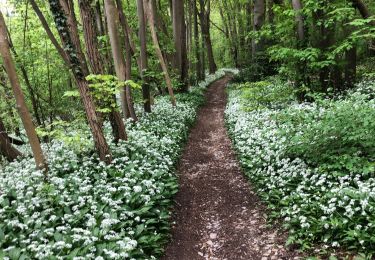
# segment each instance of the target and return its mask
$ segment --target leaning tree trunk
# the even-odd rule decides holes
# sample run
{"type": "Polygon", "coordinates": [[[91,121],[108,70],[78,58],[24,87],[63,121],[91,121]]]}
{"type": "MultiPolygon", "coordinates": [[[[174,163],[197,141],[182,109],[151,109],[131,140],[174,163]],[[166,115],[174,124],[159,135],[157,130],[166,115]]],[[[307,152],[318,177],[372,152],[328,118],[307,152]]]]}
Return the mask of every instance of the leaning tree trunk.
{"type": "Polygon", "coordinates": [[[29,0],[43,27],[52,43],[55,47],[57,51],[60,55],[67,66],[70,67],[70,64],[69,59],[61,46],[58,42],[50,28],[48,23],[43,14],[36,3],[35,0],[29,0]]]}
{"type": "Polygon", "coordinates": [[[8,75],[10,83],[11,84],[16,101],[16,105],[28,137],[29,141],[34,157],[37,168],[45,170],[46,175],[47,173],[47,164],[37,135],[35,129],[32,119],[27,107],[25,100],[16,71],[16,69],[10,52],[9,41],[7,38],[7,30],[4,18],[0,11],[0,51],[3,61],[3,65],[8,75]]]}
{"type": "Polygon", "coordinates": [[[147,53],[146,23],[145,12],[145,8],[143,0],[137,0],[137,4],[138,24],[139,30],[138,34],[140,43],[140,74],[143,80],[142,88],[142,92],[144,105],[144,111],[147,112],[151,112],[151,101],[150,88],[147,81],[147,76],[146,78],[145,72],[148,68],[147,53]]]}
{"type": "Polygon", "coordinates": [[[78,30],[78,25],[74,10],[74,3],[70,0],[56,0],[59,1],[63,12],[65,15],[69,28],[69,32],[71,40],[75,47],[75,50],[76,54],[80,61],[81,65],[81,69],[85,75],[89,75],[89,72],[85,56],[82,50],[81,43],[78,30]]]}
{"type": "MultiPolygon", "coordinates": [[[[79,0],[79,5],[84,34],[84,37],[86,45],[86,51],[91,69],[94,74],[104,74],[104,70],[103,61],[101,56],[99,52],[99,48],[98,37],[99,36],[98,29],[96,26],[95,12],[90,4],[92,0],[79,0]]],[[[109,119],[111,124],[113,136],[116,143],[120,140],[126,140],[126,132],[124,123],[121,119],[120,113],[115,108],[111,108],[109,119]]]]}
{"type": "Polygon", "coordinates": [[[49,0],[50,8],[53,15],[57,30],[62,40],[67,57],[68,56],[74,78],[76,82],[85,110],[87,119],[92,133],[93,138],[100,160],[109,163],[112,161],[112,156],[108,145],[104,136],[103,130],[97,116],[93,99],[89,91],[88,83],[85,78],[86,74],[85,73],[83,61],[80,61],[76,53],[77,43],[73,43],[67,20],[59,1],[53,0],[49,0]]]}
{"type": "Polygon", "coordinates": [[[165,79],[170,97],[172,105],[175,107],[176,106],[176,102],[173,90],[172,82],[163,56],[160,48],[158,39],[155,28],[155,23],[152,5],[151,1],[155,1],[154,0],[143,0],[144,6],[147,11],[147,17],[155,49],[157,55],[164,74],[165,79]]]}
{"type": "MultiPolygon", "coordinates": [[[[357,8],[363,18],[366,19],[370,18],[372,15],[370,11],[366,5],[363,1],[364,0],[351,0],[352,3],[355,8],[357,8]]],[[[375,40],[371,40],[370,46],[371,54],[373,55],[375,52],[375,40]]],[[[375,27],[375,21],[373,20],[369,23],[374,27],[375,27]]]]}

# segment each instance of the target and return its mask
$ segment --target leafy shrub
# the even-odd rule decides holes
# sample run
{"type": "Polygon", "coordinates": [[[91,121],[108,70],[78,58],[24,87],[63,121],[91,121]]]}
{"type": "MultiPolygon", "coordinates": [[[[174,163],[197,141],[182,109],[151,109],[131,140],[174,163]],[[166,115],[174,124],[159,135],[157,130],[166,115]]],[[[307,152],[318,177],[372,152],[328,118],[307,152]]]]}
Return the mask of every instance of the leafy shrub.
{"type": "Polygon", "coordinates": [[[280,108],[293,101],[294,93],[292,87],[279,81],[277,78],[268,78],[269,81],[248,82],[240,84],[237,84],[233,87],[240,91],[241,99],[243,108],[247,111],[257,110],[263,108],[280,108]]]}
{"type": "Polygon", "coordinates": [[[344,176],[348,174],[361,174],[363,178],[374,177],[375,145],[375,124],[374,120],[375,116],[374,102],[361,99],[333,101],[323,100],[316,106],[312,106],[305,109],[287,109],[280,114],[279,121],[287,127],[288,131],[281,131],[281,135],[288,138],[288,149],[287,153],[289,158],[303,158],[310,166],[317,167],[323,172],[328,171],[334,174],[344,176]]]}
{"type": "Polygon", "coordinates": [[[228,105],[226,111],[226,120],[229,132],[243,167],[248,177],[257,188],[262,199],[266,201],[271,212],[270,217],[283,218],[285,227],[289,229],[289,244],[297,244],[305,249],[311,247],[313,243],[322,243],[324,247],[334,249],[339,247],[356,252],[364,252],[370,259],[374,251],[375,213],[374,151],[375,147],[373,118],[375,114],[375,102],[372,96],[375,84],[367,82],[361,84],[358,91],[348,93],[347,97],[334,100],[321,100],[316,103],[293,103],[281,109],[262,107],[257,110],[246,111],[241,104],[244,100],[242,94],[238,89],[230,88],[228,105]]]}
{"type": "Polygon", "coordinates": [[[238,83],[250,82],[259,81],[263,79],[265,77],[275,75],[277,71],[276,70],[276,64],[269,61],[269,59],[268,55],[264,54],[259,54],[255,57],[254,57],[249,66],[246,67],[240,70],[238,74],[233,78],[233,82],[238,83]]]}

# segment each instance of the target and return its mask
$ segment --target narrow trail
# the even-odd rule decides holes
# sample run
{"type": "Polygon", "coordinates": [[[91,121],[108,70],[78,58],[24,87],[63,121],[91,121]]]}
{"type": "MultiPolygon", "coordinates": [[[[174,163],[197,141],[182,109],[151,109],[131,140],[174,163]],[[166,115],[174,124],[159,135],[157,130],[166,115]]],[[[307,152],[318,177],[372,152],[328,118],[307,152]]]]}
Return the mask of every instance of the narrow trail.
{"type": "Polygon", "coordinates": [[[284,246],[286,237],[276,229],[268,228],[264,216],[265,209],[243,175],[234,153],[224,125],[224,113],[226,102],[225,86],[231,78],[227,76],[211,84],[206,93],[206,104],[199,112],[197,122],[190,134],[189,140],[183,154],[178,170],[180,190],[176,197],[174,224],[172,231],[172,240],[166,250],[163,260],[175,259],[180,260],[210,259],[231,260],[244,259],[248,260],[285,259],[298,259],[297,253],[287,250],[284,246]]]}

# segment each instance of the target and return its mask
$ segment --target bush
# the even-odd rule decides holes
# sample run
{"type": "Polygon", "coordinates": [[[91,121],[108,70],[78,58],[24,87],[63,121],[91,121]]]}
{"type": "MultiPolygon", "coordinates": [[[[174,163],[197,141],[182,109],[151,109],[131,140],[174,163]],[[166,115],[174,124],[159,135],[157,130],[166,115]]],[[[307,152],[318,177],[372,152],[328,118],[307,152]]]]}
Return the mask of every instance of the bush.
{"type": "Polygon", "coordinates": [[[267,203],[271,212],[269,216],[283,219],[284,226],[289,229],[288,244],[298,244],[304,249],[309,248],[316,243],[322,243],[324,248],[334,249],[339,247],[356,252],[364,252],[370,258],[374,252],[375,213],[375,184],[374,180],[375,152],[374,130],[375,100],[371,97],[374,90],[374,83],[361,83],[362,88],[336,100],[321,100],[315,103],[293,103],[280,108],[261,107],[257,110],[245,111],[242,103],[246,103],[241,92],[234,88],[230,88],[229,101],[226,111],[226,120],[230,134],[246,174],[257,188],[260,195],[267,203]]]}
{"type": "Polygon", "coordinates": [[[247,111],[257,110],[263,108],[278,108],[285,107],[289,102],[293,101],[294,96],[294,92],[291,86],[283,83],[276,78],[268,78],[268,81],[247,82],[233,86],[240,91],[243,108],[247,111]]]}
{"type": "Polygon", "coordinates": [[[277,72],[276,68],[276,64],[269,61],[269,57],[265,54],[259,54],[251,61],[250,65],[240,70],[238,74],[233,78],[233,82],[236,83],[253,82],[262,80],[265,77],[275,75],[277,72]]]}

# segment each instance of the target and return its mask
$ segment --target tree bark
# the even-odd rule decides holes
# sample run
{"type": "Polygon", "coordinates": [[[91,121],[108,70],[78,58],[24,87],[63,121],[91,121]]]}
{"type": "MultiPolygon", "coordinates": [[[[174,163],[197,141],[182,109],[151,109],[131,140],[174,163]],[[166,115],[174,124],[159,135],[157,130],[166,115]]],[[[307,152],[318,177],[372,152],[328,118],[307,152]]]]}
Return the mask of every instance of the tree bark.
{"type": "MultiPolygon", "coordinates": [[[[79,5],[84,34],[85,44],[86,42],[86,50],[89,62],[91,69],[94,74],[104,74],[104,68],[102,59],[99,50],[98,36],[99,36],[98,30],[96,26],[96,20],[94,15],[95,13],[91,5],[92,0],[79,0],[79,5]]],[[[121,117],[119,113],[115,108],[111,108],[110,116],[109,117],[115,142],[118,142],[118,140],[126,140],[126,134],[124,122],[117,119],[121,117]]]]}
{"type": "Polygon", "coordinates": [[[185,15],[184,6],[184,1],[180,0],[172,0],[173,15],[172,17],[173,31],[173,35],[175,47],[175,59],[176,69],[180,77],[180,80],[182,84],[182,90],[187,92],[188,88],[187,80],[188,72],[187,56],[186,33],[185,15]]]}
{"type": "Polygon", "coordinates": [[[295,12],[295,18],[297,25],[297,31],[298,39],[300,43],[303,43],[305,39],[304,26],[304,19],[302,13],[302,7],[303,9],[302,2],[299,0],[292,0],[292,5],[295,12]]]}
{"type": "Polygon", "coordinates": [[[95,18],[95,14],[94,10],[91,5],[93,0],[78,0],[79,5],[80,15],[82,23],[84,39],[88,60],[91,70],[94,74],[104,74],[103,62],[99,52],[99,45],[97,39],[99,35],[97,28],[95,25],[96,23],[95,18]]]}
{"type": "Polygon", "coordinates": [[[152,5],[151,1],[155,1],[154,0],[143,0],[144,6],[147,11],[147,17],[155,49],[157,55],[164,74],[165,79],[170,97],[172,105],[175,107],[176,106],[176,102],[173,90],[172,82],[171,81],[165,61],[160,48],[158,39],[155,28],[155,23],[152,5]]]}
{"type": "Polygon", "coordinates": [[[59,1],[53,0],[49,0],[50,8],[54,18],[55,24],[63,43],[66,54],[69,58],[69,60],[76,83],[85,109],[86,115],[92,134],[93,138],[100,160],[109,163],[112,161],[112,156],[108,145],[104,136],[103,130],[97,116],[93,99],[89,91],[88,83],[85,78],[86,74],[84,68],[85,66],[83,61],[79,59],[76,52],[77,46],[72,40],[66,16],[61,6],[59,1]]]}
{"type": "Polygon", "coordinates": [[[195,47],[196,65],[196,70],[198,82],[199,81],[204,79],[204,73],[200,48],[200,40],[198,22],[198,13],[196,4],[196,0],[192,0],[193,4],[193,8],[194,26],[194,43],[195,47]]]}
{"type": "Polygon", "coordinates": [[[11,84],[16,101],[17,108],[19,113],[28,137],[29,141],[34,157],[37,168],[44,170],[46,175],[48,167],[37,135],[35,129],[32,119],[27,107],[25,100],[16,71],[16,69],[10,52],[9,41],[7,37],[7,30],[3,15],[0,11],[0,52],[3,60],[3,64],[8,75],[10,83],[11,84]]]}
{"type": "Polygon", "coordinates": [[[147,48],[146,27],[145,12],[145,8],[143,0],[137,0],[137,4],[138,24],[139,29],[138,33],[140,44],[140,70],[141,68],[140,74],[143,80],[142,88],[142,92],[144,105],[144,111],[147,112],[151,112],[151,101],[150,88],[147,81],[147,78],[144,72],[148,69],[147,52],[147,48]]]}
{"type": "MultiPolygon", "coordinates": [[[[115,4],[112,0],[105,0],[105,5],[107,20],[108,29],[111,46],[113,59],[115,64],[115,68],[116,74],[119,80],[123,81],[127,80],[127,74],[125,61],[122,52],[121,47],[121,43],[117,27],[119,27],[119,13],[115,4]]],[[[137,121],[137,118],[134,109],[133,103],[131,99],[131,94],[129,86],[128,86],[121,89],[121,97],[122,107],[124,114],[128,112],[134,121],[137,121]]]]}
{"type": "Polygon", "coordinates": [[[25,67],[22,62],[20,62],[19,56],[14,46],[11,37],[8,30],[8,38],[10,50],[12,51],[15,58],[16,64],[17,62],[19,66],[28,92],[30,96],[30,98],[36,121],[39,126],[43,124],[43,121],[39,113],[39,107],[37,97],[33,87],[32,86],[29,77],[29,75],[25,67]]]}
{"type": "MultiPolygon", "coordinates": [[[[363,1],[364,0],[351,0],[352,3],[355,8],[357,8],[363,18],[366,19],[370,18],[372,15],[370,11],[366,5],[363,1]]],[[[371,40],[369,48],[370,48],[372,56],[375,52],[375,40],[371,40]]],[[[371,21],[371,25],[375,27],[375,20],[371,21]]]]}
{"type": "MultiPolygon", "coordinates": [[[[117,4],[117,7],[119,18],[120,23],[122,27],[124,37],[125,53],[125,59],[124,63],[125,69],[125,80],[131,80],[132,55],[131,52],[131,42],[129,32],[127,29],[128,26],[125,14],[124,14],[121,0],[116,0],[117,4]]],[[[129,107],[129,110],[133,119],[133,120],[137,121],[137,118],[135,113],[134,106],[132,98],[131,89],[129,85],[128,84],[125,88],[126,93],[127,103],[129,107]]],[[[123,56],[122,59],[123,61],[123,56]]]]}
{"type": "Polygon", "coordinates": [[[201,29],[203,37],[205,42],[205,46],[207,50],[207,55],[209,66],[209,73],[212,74],[216,72],[217,68],[214,58],[212,44],[210,34],[210,4],[210,0],[207,0],[207,8],[206,10],[205,4],[206,4],[204,0],[199,0],[200,4],[200,11],[199,15],[201,23],[201,29]]]}
{"type": "MultiPolygon", "coordinates": [[[[260,31],[264,24],[265,20],[265,0],[254,0],[253,15],[253,30],[256,32],[260,31]]],[[[258,40],[253,39],[252,42],[252,54],[254,58],[258,52],[263,51],[264,47],[264,44],[262,40],[258,40]]]]}
{"type": "Polygon", "coordinates": [[[89,75],[89,71],[86,60],[85,56],[82,50],[81,43],[78,30],[78,25],[74,10],[74,3],[70,0],[57,0],[59,1],[66,18],[67,18],[67,23],[69,27],[69,31],[70,37],[76,49],[76,54],[77,56],[80,60],[81,65],[81,69],[85,75],[89,75]]]}
{"type": "Polygon", "coordinates": [[[51,30],[48,23],[45,18],[43,14],[36,3],[35,0],[29,0],[33,8],[39,19],[40,20],[43,27],[52,43],[62,58],[65,63],[69,68],[70,64],[69,60],[60,44],[58,42],[51,30]]]}

